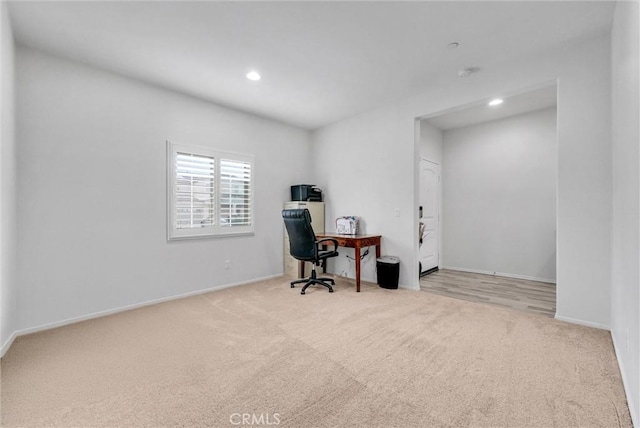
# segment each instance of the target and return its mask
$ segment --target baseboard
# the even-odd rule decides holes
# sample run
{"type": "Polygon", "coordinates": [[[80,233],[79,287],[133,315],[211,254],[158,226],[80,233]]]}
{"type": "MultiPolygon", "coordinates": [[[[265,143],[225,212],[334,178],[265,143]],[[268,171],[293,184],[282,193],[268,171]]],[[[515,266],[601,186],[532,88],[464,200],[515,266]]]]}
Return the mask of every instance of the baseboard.
{"type": "Polygon", "coordinates": [[[181,294],[166,297],[147,301],[98,312],[41,325],[20,330],[14,333],[15,337],[34,333],[88,320],[102,317],[130,310],[166,302],[203,294],[228,288],[252,283],[275,278],[282,277],[282,273],[277,274],[234,283],[221,285],[209,288],[181,294]]]}
{"type": "Polygon", "coordinates": [[[610,331],[610,326],[604,324],[572,318],[559,315],[555,314],[555,319],[566,322],[579,325],[610,331]]]}
{"type": "Polygon", "coordinates": [[[13,332],[9,338],[7,340],[2,346],[0,349],[0,358],[4,357],[4,356],[11,346],[18,335],[16,332],[13,332]]]}
{"type": "Polygon", "coordinates": [[[457,271],[497,276],[518,279],[530,280],[535,281],[548,283],[555,284],[557,280],[552,279],[536,277],[523,275],[498,272],[491,271],[487,271],[457,267],[449,266],[444,266],[440,269],[454,270],[457,271]]]}
{"type": "MultiPolygon", "coordinates": [[[[345,279],[353,281],[355,287],[355,278],[344,275],[327,272],[326,274],[335,277],[333,278],[338,278],[345,279]]],[[[399,283],[398,285],[398,289],[420,290],[419,285],[413,286],[408,285],[399,283]]],[[[366,284],[375,286],[380,287],[376,280],[361,279],[361,286],[366,283],[366,284]]]]}
{"type": "Polygon", "coordinates": [[[638,413],[637,402],[633,401],[630,392],[630,386],[628,376],[627,378],[625,367],[618,351],[619,348],[616,341],[615,337],[613,333],[611,333],[612,342],[620,371],[621,376],[629,410],[632,421],[632,425],[635,427],[640,427],[640,416],[638,413]]]}

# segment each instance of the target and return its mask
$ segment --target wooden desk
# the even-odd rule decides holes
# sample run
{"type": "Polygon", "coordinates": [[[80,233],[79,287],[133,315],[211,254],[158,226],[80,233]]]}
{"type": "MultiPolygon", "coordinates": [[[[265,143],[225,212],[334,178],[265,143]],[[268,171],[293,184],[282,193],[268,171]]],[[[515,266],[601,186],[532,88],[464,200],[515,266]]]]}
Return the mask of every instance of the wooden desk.
{"type": "Polygon", "coordinates": [[[361,256],[361,250],[363,247],[376,246],[376,259],[380,257],[381,253],[381,235],[350,235],[328,234],[324,233],[322,234],[316,234],[317,239],[329,238],[336,239],[338,246],[343,247],[354,248],[356,283],[356,291],[360,293],[360,278],[361,256]]]}

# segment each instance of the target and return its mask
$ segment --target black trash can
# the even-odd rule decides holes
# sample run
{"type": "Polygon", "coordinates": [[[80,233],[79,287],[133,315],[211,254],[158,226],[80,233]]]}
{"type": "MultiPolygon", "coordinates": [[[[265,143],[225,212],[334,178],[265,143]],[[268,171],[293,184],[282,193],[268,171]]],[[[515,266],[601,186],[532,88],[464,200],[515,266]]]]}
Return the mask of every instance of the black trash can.
{"type": "Polygon", "coordinates": [[[398,289],[399,273],[399,265],[400,261],[398,257],[392,256],[384,256],[377,259],[376,267],[377,273],[377,281],[380,287],[387,289],[398,289]]]}

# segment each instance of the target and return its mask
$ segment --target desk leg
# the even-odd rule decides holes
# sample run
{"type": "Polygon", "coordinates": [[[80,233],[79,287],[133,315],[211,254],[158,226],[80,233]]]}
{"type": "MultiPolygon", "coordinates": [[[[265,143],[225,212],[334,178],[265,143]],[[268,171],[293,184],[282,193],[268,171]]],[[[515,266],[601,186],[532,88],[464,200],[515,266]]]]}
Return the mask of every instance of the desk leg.
{"type": "Polygon", "coordinates": [[[377,259],[381,257],[381,252],[380,245],[376,245],[376,262],[377,260],[377,259]]]}
{"type": "Polygon", "coordinates": [[[361,256],[361,250],[359,247],[355,247],[357,248],[354,248],[355,256],[355,260],[356,282],[356,291],[360,293],[360,278],[361,256]]]}

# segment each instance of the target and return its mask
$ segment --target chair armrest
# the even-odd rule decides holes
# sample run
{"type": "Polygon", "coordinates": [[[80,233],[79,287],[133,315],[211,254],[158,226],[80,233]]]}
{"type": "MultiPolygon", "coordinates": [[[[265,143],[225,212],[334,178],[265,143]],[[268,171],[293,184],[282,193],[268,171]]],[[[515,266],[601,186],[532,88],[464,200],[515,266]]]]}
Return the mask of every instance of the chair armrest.
{"type": "Polygon", "coordinates": [[[324,238],[316,241],[316,245],[327,245],[322,243],[330,240],[333,244],[334,246],[334,251],[337,250],[338,244],[337,240],[333,238],[324,238]]]}

